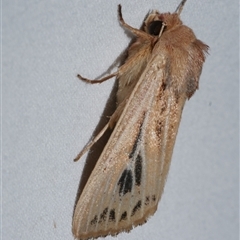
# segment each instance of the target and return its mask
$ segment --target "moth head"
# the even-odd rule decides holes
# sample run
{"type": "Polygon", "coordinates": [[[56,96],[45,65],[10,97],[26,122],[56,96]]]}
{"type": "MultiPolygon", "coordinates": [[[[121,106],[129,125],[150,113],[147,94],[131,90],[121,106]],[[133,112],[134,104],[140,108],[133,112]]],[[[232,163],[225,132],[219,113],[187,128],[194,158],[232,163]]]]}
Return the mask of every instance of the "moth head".
{"type": "Polygon", "coordinates": [[[159,12],[155,10],[154,10],[148,14],[145,19],[143,23],[143,30],[147,33],[154,36],[158,36],[160,32],[163,25],[163,22],[158,19],[159,12]]]}
{"type": "Polygon", "coordinates": [[[143,30],[149,34],[155,36],[159,36],[160,32],[165,33],[163,32],[168,31],[180,25],[182,25],[182,21],[180,19],[178,14],[176,13],[170,14],[172,13],[163,13],[161,14],[157,11],[155,10],[150,13],[147,16],[143,24],[143,30]]]}
{"type": "Polygon", "coordinates": [[[164,31],[168,31],[180,25],[182,25],[182,22],[179,17],[183,9],[183,7],[185,3],[187,0],[182,0],[178,6],[174,13],[164,13],[160,14],[158,11],[154,10],[147,15],[145,19],[143,24],[142,29],[143,30],[151,35],[156,36],[160,36],[164,31]]]}

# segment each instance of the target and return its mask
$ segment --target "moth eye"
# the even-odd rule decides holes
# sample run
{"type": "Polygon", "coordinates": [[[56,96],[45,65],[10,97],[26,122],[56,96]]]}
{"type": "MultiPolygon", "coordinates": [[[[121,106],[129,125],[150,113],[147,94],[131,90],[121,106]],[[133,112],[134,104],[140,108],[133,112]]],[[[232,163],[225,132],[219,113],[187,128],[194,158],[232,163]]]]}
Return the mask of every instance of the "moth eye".
{"type": "Polygon", "coordinates": [[[161,21],[154,21],[150,23],[148,27],[148,30],[149,34],[156,36],[158,36],[162,27],[162,23],[164,22],[161,21]]]}

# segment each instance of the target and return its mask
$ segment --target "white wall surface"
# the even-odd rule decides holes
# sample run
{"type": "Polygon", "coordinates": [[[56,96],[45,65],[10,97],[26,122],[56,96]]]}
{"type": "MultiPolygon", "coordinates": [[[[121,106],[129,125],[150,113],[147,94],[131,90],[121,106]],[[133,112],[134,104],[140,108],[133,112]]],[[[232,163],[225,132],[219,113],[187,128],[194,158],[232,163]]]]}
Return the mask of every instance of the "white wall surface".
{"type": "MultiPolygon", "coordinates": [[[[124,20],[132,26],[139,27],[149,9],[157,9],[162,12],[168,11],[173,12],[179,4],[179,0],[86,1],[64,0],[53,1],[45,0],[38,1],[4,0],[2,4],[2,199],[2,240],[48,239],[59,240],[73,239],[71,232],[72,211],[82,171],[85,163],[86,155],[76,164],[72,160],[88,140],[98,123],[114,82],[111,80],[100,85],[88,85],[76,79],[76,74],[80,73],[90,78],[95,78],[105,71],[127,46],[130,40],[118,23],[117,12],[117,4],[122,3],[124,20]]],[[[238,2],[221,0],[203,1],[188,0],[181,15],[183,22],[194,30],[197,37],[209,45],[211,49],[204,66],[200,82],[200,88],[185,106],[166,187],[157,211],[145,225],[136,228],[128,234],[123,232],[115,239],[190,240],[234,240],[238,239],[238,197],[239,121],[238,117],[239,105],[239,43],[238,2]]],[[[107,236],[106,240],[113,239],[107,236]]]]}

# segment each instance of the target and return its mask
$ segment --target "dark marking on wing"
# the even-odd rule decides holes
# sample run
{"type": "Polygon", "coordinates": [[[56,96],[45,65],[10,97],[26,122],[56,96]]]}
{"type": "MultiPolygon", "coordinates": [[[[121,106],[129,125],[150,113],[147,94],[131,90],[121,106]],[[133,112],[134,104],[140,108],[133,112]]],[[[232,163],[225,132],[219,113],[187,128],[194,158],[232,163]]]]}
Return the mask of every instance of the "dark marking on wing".
{"type": "Polygon", "coordinates": [[[135,213],[139,210],[140,210],[142,204],[141,200],[139,200],[133,209],[132,212],[131,216],[135,215],[135,213]]]}
{"type": "Polygon", "coordinates": [[[162,84],[160,87],[159,92],[157,98],[160,102],[159,101],[160,107],[160,114],[162,114],[166,111],[167,107],[167,103],[166,101],[162,101],[162,99],[164,92],[169,84],[167,82],[168,80],[166,79],[162,84]]]}
{"type": "Polygon", "coordinates": [[[175,99],[176,97],[175,101],[177,105],[178,104],[180,96],[181,95],[177,92],[175,92],[175,99]]]}
{"type": "Polygon", "coordinates": [[[156,201],[156,196],[154,195],[152,195],[152,200],[155,201],[156,201]]]}
{"type": "Polygon", "coordinates": [[[111,209],[109,215],[109,221],[114,221],[114,223],[116,219],[115,216],[115,209],[111,209]]]}
{"type": "Polygon", "coordinates": [[[145,205],[148,205],[150,201],[150,197],[148,196],[146,196],[145,203],[145,205]]]}
{"type": "Polygon", "coordinates": [[[96,225],[96,224],[98,220],[98,218],[96,214],[95,217],[91,220],[90,224],[92,225],[96,225]]]}
{"type": "Polygon", "coordinates": [[[167,85],[164,81],[161,86],[161,90],[164,91],[165,91],[165,90],[167,86],[167,85]]]}
{"type": "Polygon", "coordinates": [[[99,222],[106,221],[106,217],[108,212],[108,208],[105,208],[101,214],[100,217],[99,222]]]}
{"type": "Polygon", "coordinates": [[[135,183],[138,187],[139,186],[141,185],[142,171],[142,158],[140,154],[138,154],[138,155],[135,162],[135,183]]]}
{"type": "Polygon", "coordinates": [[[159,88],[158,93],[156,97],[157,101],[161,101],[163,96],[164,92],[169,85],[170,84],[170,80],[167,76],[167,78],[163,79],[163,81],[160,87],[159,88]]]}
{"type": "Polygon", "coordinates": [[[118,182],[119,187],[120,185],[119,194],[120,196],[124,195],[128,192],[131,192],[133,183],[133,175],[131,170],[129,170],[125,169],[122,174],[118,182]]]}
{"type": "Polygon", "coordinates": [[[163,114],[164,110],[165,112],[167,107],[165,103],[164,102],[163,105],[161,107],[161,114],[163,114]]]}
{"type": "Polygon", "coordinates": [[[127,213],[128,212],[124,211],[121,216],[120,220],[119,221],[125,220],[127,217],[127,213]]]}
{"type": "Polygon", "coordinates": [[[135,179],[135,184],[139,186],[141,184],[142,168],[142,159],[139,153],[136,153],[137,145],[138,147],[138,142],[141,138],[142,130],[142,125],[144,121],[145,115],[145,111],[143,114],[143,117],[140,123],[139,131],[135,140],[131,151],[128,156],[129,156],[129,159],[132,159],[132,163],[135,163],[134,170],[134,177],[132,170],[126,168],[119,179],[118,184],[120,186],[119,191],[119,195],[122,196],[126,194],[127,193],[132,191],[133,183],[133,176],[135,179]],[[134,156],[134,159],[131,158],[133,158],[134,156]]]}
{"type": "Polygon", "coordinates": [[[162,131],[163,127],[163,122],[162,121],[158,121],[156,125],[156,132],[160,139],[162,131]]]}

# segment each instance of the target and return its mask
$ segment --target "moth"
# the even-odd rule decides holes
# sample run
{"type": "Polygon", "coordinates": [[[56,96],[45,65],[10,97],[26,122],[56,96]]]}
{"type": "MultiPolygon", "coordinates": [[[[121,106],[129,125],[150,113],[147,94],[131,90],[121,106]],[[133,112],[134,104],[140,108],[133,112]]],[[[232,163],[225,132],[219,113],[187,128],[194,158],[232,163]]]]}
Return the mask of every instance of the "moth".
{"type": "Polygon", "coordinates": [[[114,73],[99,80],[90,80],[79,75],[78,77],[88,83],[100,83],[114,77],[118,80],[117,103],[117,108],[106,125],[95,138],[88,143],[74,160],[78,160],[104,133],[109,128],[114,129],[76,204],[73,217],[72,230],[74,237],[81,240],[92,239],[109,235],[114,236],[123,231],[128,232],[134,227],[145,223],[149,217],[155,213],[164,188],[170,164],[176,137],[185,101],[190,98],[198,88],[199,79],[208,49],[208,46],[198,39],[190,28],[184,25],[180,19],[180,14],[186,0],[182,0],[174,13],[161,13],[155,10],[150,12],[145,19],[141,29],[133,28],[123,20],[120,4],[118,8],[119,20],[122,26],[136,37],[128,49],[128,55],[123,65],[114,73]]]}

